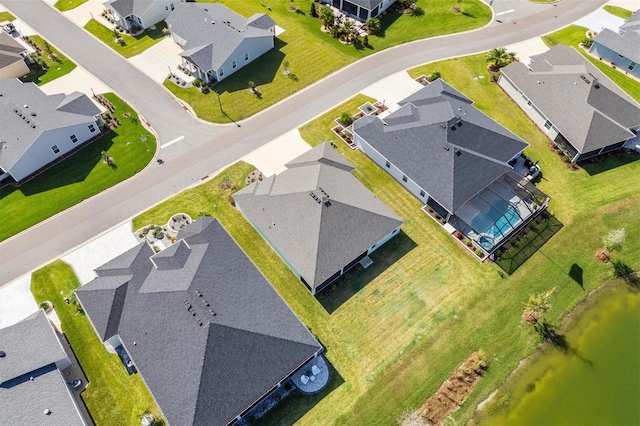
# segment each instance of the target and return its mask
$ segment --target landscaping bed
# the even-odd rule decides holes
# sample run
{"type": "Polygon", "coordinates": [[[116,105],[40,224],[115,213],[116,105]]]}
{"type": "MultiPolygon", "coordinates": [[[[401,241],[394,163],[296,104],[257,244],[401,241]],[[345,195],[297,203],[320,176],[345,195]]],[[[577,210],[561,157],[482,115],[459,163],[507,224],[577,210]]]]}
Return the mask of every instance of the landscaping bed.
{"type": "Polygon", "coordinates": [[[45,84],[57,78],[67,74],[76,68],[76,64],[69,59],[40,36],[34,35],[30,36],[23,36],[22,39],[36,51],[30,55],[34,62],[30,67],[31,72],[19,79],[23,82],[33,82],[39,85],[45,84]]]}

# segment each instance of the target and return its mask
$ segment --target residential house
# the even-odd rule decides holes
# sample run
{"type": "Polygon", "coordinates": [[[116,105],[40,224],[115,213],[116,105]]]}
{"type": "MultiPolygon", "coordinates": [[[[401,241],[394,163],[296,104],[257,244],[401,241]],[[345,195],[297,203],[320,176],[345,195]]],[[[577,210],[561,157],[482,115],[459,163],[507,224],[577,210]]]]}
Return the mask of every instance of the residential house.
{"type": "Polygon", "coordinates": [[[185,67],[193,72],[195,76],[206,82],[221,81],[259,57],[274,47],[275,23],[269,16],[263,13],[255,14],[248,18],[244,18],[221,4],[215,3],[200,4],[192,3],[176,4],[176,9],[166,20],[175,42],[183,48],[181,55],[185,67]]]}
{"type": "Polygon", "coordinates": [[[400,108],[383,119],[376,116],[366,116],[354,122],[352,129],[356,145],[377,164],[385,170],[418,199],[440,215],[446,222],[445,228],[452,232],[456,230],[477,243],[488,254],[492,253],[511,235],[524,226],[544,207],[544,198],[527,179],[515,173],[512,166],[521,161],[523,150],[529,145],[517,136],[474,107],[471,100],[442,80],[439,79],[399,102],[400,108]]]}
{"type": "Polygon", "coordinates": [[[27,425],[78,426],[87,424],[81,413],[67,381],[62,371],[72,364],[44,311],[40,310],[14,325],[0,329],[0,425],[27,425]]]}
{"type": "Polygon", "coordinates": [[[252,184],[233,195],[237,207],[279,255],[298,278],[315,294],[360,262],[399,232],[402,220],[352,175],[354,167],[329,145],[323,143],[288,163],[286,171],[252,184]]]}
{"type": "Polygon", "coordinates": [[[597,35],[589,51],[593,55],[601,59],[613,64],[626,73],[634,76],[640,78],[640,36],[640,10],[638,10],[619,27],[618,31],[614,31],[608,28],[603,28],[601,32],[597,35]]]}
{"type": "Polygon", "coordinates": [[[46,166],[87,142],[99,134],[102,121],[98,107],[84,94],[77,92],[69,94],[46,95],[33,83],[24,83],[16,79],[0,80],[0,180],[11,178],[18,182],[46,166]]]}
{"type": "Polygon", "coordinates": [[[558,45],[544,53],[532,57],[529,66],[516,62],[504,67],[498,83],[507,93],[548,137],[563,148],[573,162],[577,162],[619,149],[628,141],[633,140],[640,129],[640,105],[635,101],[573,48],[563,45],[558,45]]]}
{"type": "Polygon", "coordinates": [[[397,0],[323,0],[323,3],[326,3],[338,9],[349,16],[360,20],[365,21],[370,18],[375,18],[379,16],[391,6],[397,0]]]}
{"type": "Polygon", "coordinates": [[[0,31],[0,79],[7,79],[20,77],[29,73],[29,67],[25,61],[28,56],[26,48],[18,42],[11,36],[4,31],[0,31]]]}
{"type": "Polygon", "coordinates": [[[214,426],[232,424],[282,384],[304,364],[320,355],[322,348],[239,246],[216,219],[202,218],[181,229],[175,244],[157,253],[146,243],[142,243],[96,269],[97,278],[76,291],[76,295],[100,339],[121,353],[128,354],[169,424],[214,426]]]}
{"type": "Polygon", "coordinates": [[[176,5],[185,0],[109,0],[103,4],[108,14],[112,16],[116,24],[129,31],[135,33],[141,30],[146,29],[166,19],[169,14],[174,10],[176,5]]]}

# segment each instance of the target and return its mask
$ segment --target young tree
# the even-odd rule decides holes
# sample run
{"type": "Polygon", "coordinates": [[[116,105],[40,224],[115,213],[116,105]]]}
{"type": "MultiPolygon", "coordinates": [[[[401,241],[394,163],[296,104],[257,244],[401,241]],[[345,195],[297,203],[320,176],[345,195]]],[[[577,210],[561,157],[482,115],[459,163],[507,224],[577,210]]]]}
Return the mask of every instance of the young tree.
{"type": "Polygon", "coordinates": [[[309,15],[315,18],[319,17],[318,16],[318,13],[316,7],[315,2],[311,2],[310,10],[309,15]]]}
{"type": "Polygon", "coordinates": [[[257,91],[255,82],[251,81],[249,81],[248,84],[250,91],[255,94],[257,91]]]}
{"type": "Polygon", "coordinates": [[[325,5],[321,9],[320,14],[320,18],[322,22],[324,27],[329,29],[333,27],[334,25],[335,20],[335,16],[333,12],[329,7],[325,5]]]}
{"type": "Polygon", "coordinates": [[[533,325],[537,324],[540,319],[551,307],[550,300],[552,296],[556,291],[556,287],[555,287],[545,292],[533,295],[530,295],[528,300],[525,305],[525,309],[523,315],[528,322],[533,325]]]}
{"type": "Polygon", "coordinates": [[[609,252],[622,250],[621,249],[626,237],[626,230],[623,228],[611,231],[603,238],[602,242],[604,246],[609,252]]]}

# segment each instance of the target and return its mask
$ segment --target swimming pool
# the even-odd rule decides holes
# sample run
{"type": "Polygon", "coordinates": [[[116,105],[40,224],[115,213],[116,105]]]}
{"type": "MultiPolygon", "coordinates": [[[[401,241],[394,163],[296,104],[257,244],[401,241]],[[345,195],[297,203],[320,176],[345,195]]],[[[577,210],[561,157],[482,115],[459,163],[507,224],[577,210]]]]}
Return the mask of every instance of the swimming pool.
{"type": "Polygon", "coordinates": [[[485,214],[480,213],[474,217],[470,224],[476,233],[480,234],[479,242],[485,249],[489,249],[495,245],[495,242],[501,239],[520,221],[520,217],[515,207],[503,200],[496,200],[485,214]]]}

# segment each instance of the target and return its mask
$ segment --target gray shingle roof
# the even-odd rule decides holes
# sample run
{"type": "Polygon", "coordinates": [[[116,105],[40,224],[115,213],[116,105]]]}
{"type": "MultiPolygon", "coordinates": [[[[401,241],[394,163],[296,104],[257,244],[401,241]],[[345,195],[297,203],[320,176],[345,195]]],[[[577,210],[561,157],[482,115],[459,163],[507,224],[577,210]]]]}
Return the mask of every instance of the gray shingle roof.
{"type": "Polygon", "coordinates": [[[94,117],[98,115],[100,111],[87,96],[78,92],[74,92],[68,95],[61,94],[47,95],[43,92],[33,83],[23,83],[17,79],[5,79],[0,81],[0,141],[4,147],[0,149],[0,167],[6,171],[10,169],[24,154],[35,141],[46,131],[84,123],[90,124],[94,122],[94,117]]]}
{"type": "Polygon", "coordinates": [[[5,425],[67,426],[84,425],[83,421],[75,406],[64,378],[56,367],[55,362],[64,359],[66,355],[50,323],[43,311],[38,311],[15,325],[0,330],[0,348],[6,355],[0,359],[0,424],[5,425]],[[52,413],[45,416],[44,409],[49,409],[52,413]]]}
{"type": "Polygon", "coordinates": [[[619,28],[627,31],[631,31],[640,32],[640,9],[634,12],[631,17],[628,18],[619,28]]]}
{"type": "Polygon", "coordinates": [[[453,213],[468,200],[505,172],[512,169],[505,163],[525,148],[528,144],[474,107],[472,101],[443,81],[439,79],[418,91],[400,102],[401,108],[382,120],[375,116],[364,117],[354,123],[354,131],[383,156],[426,191],[440,204],[453,213]]]}
{"type": "Polygon", "coordinates": [[[240,45],[246,38],[263,37],[273,37],[273,33],[269,30],[276,24],[267,14],[256,14],[247,19],[218,3],[199,4],[191,3],[177,3],[174,11],[167,17],[166,21],[173,33],[186,41],[181,55],[191,60],[203,71],[218,70],[227,59],[240,45]]]}
{"type": "Polygon", "coordinates": [[[605,27],[598,35],[594,41],[595,42],[637,63],[640,63],[640,34],[633,31],[627,31],[622,34],[620,34],[605,27]]]}
{"type": "Polygon", "coordinates": [[[13,39],[10,35],[3,31],[0,31],[0,69],[4,68],[10,65],[20,61],[24,61],[24,58],[19,54],[26,50],[25,47],[13,39]]]}
{"type": "Polygon", "coordinates": [[[321,349],[319,344],[222,226],[214,219],[204,217],[183,228],[178,236],[183,241],[157,254],[143,243],[97,269],[98,278],[77,290],[77,295],[91,321],[103,340],[117,333],[120,337],[169,423],[176,425],[224,425],[232,421],[247,408],[321,349]]]}
{"type": "Polygon", "coordinates": [[[633,137],[629,128],[640,124],[640,106],[630,97],[574,49],[563,45],[558,45],[543,54],[532,56],[529,68],[519,62],[515,62],[502,69],[504,75],[517,86],[579,152],[584,153],[611,145],[633,137]]]}
{"type": "Polygon", "coordinates": [[[105,3],[107,4],[117,11],[120,16],[125,17],[133,14],[138,17],[142,16],[152,5],[156,0],[111,0],[105,3]]]}
{"type": "Polygon", "coordinates": [[[15,325],[0,330],[0,350],[5,352],[6,356],[0,359],[0,384],[17,377],[55,362],[65,357],[66,355],[43,311],[38,311],[15,325]]]}
{"type": "Polygon", "coordinates": [[[323,143],[287,164],[288,169],[278,175],[256,182],[234,194],[234,198],[242,210],[261,231],[278,252],[282,254],[312,288],[322,283],[381,239],[402,224],[402,220],[352,175],[353,166],[330,146],[323,143]]]}

